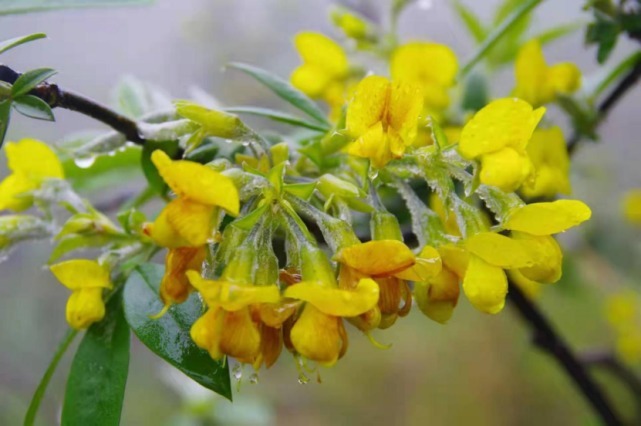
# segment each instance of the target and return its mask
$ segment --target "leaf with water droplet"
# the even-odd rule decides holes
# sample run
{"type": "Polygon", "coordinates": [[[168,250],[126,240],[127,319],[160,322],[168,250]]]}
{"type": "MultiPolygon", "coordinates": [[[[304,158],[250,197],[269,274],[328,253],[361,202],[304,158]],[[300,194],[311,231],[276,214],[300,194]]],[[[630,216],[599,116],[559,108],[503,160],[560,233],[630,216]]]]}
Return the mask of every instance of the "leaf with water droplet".
{"type": "Polygon", "coordinates": [[[158,295],[160,284],[164,271],[164,266],[148,263],[136,268],[125,285],[124,296],[125,315],[129,324],[136,335],[150,350],[203,386],[231,400],[232,396],[229,372],[227,363],[214,361],[207,352],[197,347],[190,337],[190,328],[203,311],[202,303],[196,294],[192,294],[186,302],[171,307],[165,315],[155,321],[148,317],[157,313],[164,307],[158,295]]]}

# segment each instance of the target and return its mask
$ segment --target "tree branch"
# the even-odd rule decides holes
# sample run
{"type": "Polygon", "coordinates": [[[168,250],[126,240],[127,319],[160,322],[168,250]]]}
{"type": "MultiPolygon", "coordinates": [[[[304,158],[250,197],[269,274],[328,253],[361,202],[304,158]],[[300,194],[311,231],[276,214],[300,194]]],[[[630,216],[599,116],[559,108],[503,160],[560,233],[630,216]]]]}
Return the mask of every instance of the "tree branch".
{"type": "Polygon", "coordinates": [[[525,321],[530,325],[533,331],[533,340],[536,345],[553,356],[580,389],[604,423],[608,425],[621,425],[622,423],[615,413],[611,405],[597,384],[567,344],[556,332],[548,321],[537,308],[517,286],[510,282],[509,299],[525,321]]]}
{"type": "MultiPolygon", "coordinates": [[[[146,141],[140,134],[136,121],[118,113],[111,109],[97,102],[78,94],[61,89],[58,85],[45,82],[34,88],[29,94],[33,95],[43,100],[52,108],[60,108],[78,112],[84,115],[88,116],[109,126],[115,130],[121,133],[130,141],[139,145],[143,145],[146,141]]],[[[6,65],[0,65],[0,81],[12,84],[17,80],[20,74],[6,65]]]]}

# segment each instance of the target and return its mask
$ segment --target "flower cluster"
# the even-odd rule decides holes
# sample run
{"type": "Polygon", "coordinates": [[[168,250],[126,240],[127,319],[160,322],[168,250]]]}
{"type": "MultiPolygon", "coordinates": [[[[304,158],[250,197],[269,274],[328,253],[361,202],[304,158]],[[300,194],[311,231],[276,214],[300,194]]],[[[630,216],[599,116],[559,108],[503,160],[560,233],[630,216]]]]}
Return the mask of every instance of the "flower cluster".
{"type": "MultiPolygon", "coordinates": [[[[103,246],[105,252],[96,260],[74,259],[51,265],[51,272],[72,292],[67,305],[67,319],[72,328],[83,329],[105,317],[105,300],[115,294],[140,255],[147,260],[160,249],[165,250],[165,267],[159,294],[163,309],[149,313],[157,321],[196,292],[206,308],[190,327],[191,340],[217,361],[228,355],[257,369],[273,365],[285,349],[297,357],[330,367],[348,351],[347,324],[357,328],[379,346],[372,334],[391,327],[415,305],[431,320],[445,324],[453,315],[461,293],[481,312],[495,314],[503,310],[510,283],[528,288],[560,280],[563,252],[553,236],[589,220],[591,211],[582,201],[552,198],[570,193],[569,162],[561,130],[543,120],[546,104],[577,89],[581,74],[570,64],[547,66],[536,40],[526,44],[517,57],[515,97],[498,98],[457,119],[448,110],[457,96],[450,91],[457,82],[458,60],[450,47],[421,40],[379,49],[389,60],[390,76],[367,74],[350,62],[342,46],[322,34],[305,32],[294,38],[303,63],[291,74],[291,85],[262,71],[257,78],[311,117],[310,121],[278,112],[266,115],[309,130],[295,143],[288,138],[263,137],[232,114],[184,101],[176,102],[173,123],[142,123],[143,134],[155,148],[143,151],[147,174],[155,174],[166,204],[151,222],[134,209],[118,216],[122,229],[70,192],[33,196],[46,181],[64,179],[61,163],[47,145],[31,140],[6,145],[12,174],[0,184],[0,208],[20,211],[53,198],[66,206],[74,199],[73,216],[55,233],[57,240],[82,241],[71,248],[103,246]],[[202,147],[214,146],[217,153],[230,144],[239,147],[231,155],[219,154],[202,161],[202,147]],[[328,107],[327,118],[309,98],[324,100],[328,107]],[[397,212],[407,210],[411,219],[401,224],[397,212]],[[551,200],[526,204],[521,197],[551,200]]],[[[380,40],[375,28],[356,16],[337,11],[336,22],[359,48],[375,49],[380,40]]]]}

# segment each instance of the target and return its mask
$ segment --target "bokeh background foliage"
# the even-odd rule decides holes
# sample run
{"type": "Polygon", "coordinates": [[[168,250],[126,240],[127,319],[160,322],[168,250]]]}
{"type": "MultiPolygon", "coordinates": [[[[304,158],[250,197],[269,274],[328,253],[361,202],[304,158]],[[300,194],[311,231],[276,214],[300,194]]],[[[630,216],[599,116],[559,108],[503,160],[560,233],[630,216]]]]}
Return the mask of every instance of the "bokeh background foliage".
{"type": "MultiPolygon", "coordinates": [[[[373,351],[368,341],[352,332],[349,352],[336,368],[322,370],[322,384],[299,385],[290,364],[282,362],[262,373],[257,386],[244,380],[233,404],[195,387],[133,338],[122,424],[345,424],[507,424],[597,424],[579,394],[547,356],[533,349],[526,327],[510,312],[488,318],[463,302],[446,328],[427,320],[416,311],[396,326],[394,336],[380,335],[394,346],[389,351],[373,351]]],[[[50,38],[6,53],[1,60],[23,70],[47,65],[58,70],[57,83],[118,106],[137,117],[149,107],[127,101],[148,82],[175,97],[215,95],[229,105],[246,104],[283,107],[265,89],[234,72],[219,73],[222,66],[235,60],[256,64],[286,77],[298,61],[289,40],[303,28],[332,32],[325,16],[329,1],[233,0],[176,2],[168,0],[146,1],[10,1],[0,4],[0,15],[62,7],[82,7],[48,13],[1,16],[2,37],[45,31],[50,38]],[[87,9],[83,6],[108,3],[137,5],[131,8],[87,9]]],[[[602,144],[585,146],[576,154],[573,172],[574,195],[590,204],[595,214],[585,233],[591,248],[569,238],[564,244],[582,248],[567,258],[562,281],[543,293],[539,303],[571,345],[583,352],[612,347],[614,338],[602,315],[604,297],[624,286],[635,285],[640,273],[638,233],[620,220],[619,199],[624,190],[640,184],[635,164],[639,154],[637,113],[641,97],[637,86],[600,129],[602,144]]],[[[0,290],[0,418],[0,424],[20,424],[33,391],[65,329],[63,309],[65,297],[47,271],[32,266],[46,263],[50,248],[34,243],[21,245],[3,267],[0,290]]],[[[398,28],[403,39],[425,38],[450,45],[461,59],[472,56],[477,44],[461,24],[451,1],[418,1],[410,13],[403,14],[398,28]]],[[[113,172],[83,185],[82,171],[69,165],[87,197],[98,204],[133,195],[145,185],[135,152],[128,152],[115,158],[103,157],[92,169],[115,167],[113,172]],[[126,187],[108,188],[125,173],[129,181],[126,187]]],[[[95,122],[62,110],[56,114],[58,124],[39,123],[16,116],[8,133],[9,141],[30,135],[54,142],[82,128],[95,128],[95,122]]],[[[581,11],[583,0],[543,3],[520,30],[534,36],[559,25],[585,24],[592,17],[581,11]]],[[[598,68],[594,50],[582,49],[584,33],[570,30],[545,50],[551,62],[572,60],[587,74],[598,68]]],[[[58,416],[71,356],[65,357],[42,404],[40,424],[54,424],[58,416]]],[[[494,50],[491,94],[507,96],[512,80],[511,69],[500,66],[518,45],[494,50]]],[[[620,382],[602,372],[596,372],[622,413],[632,413],[637,403],[620,382]]],[[[485,23],[491,23],[498,1],[465,2],[485,23]]],[[[382,13],[380,2],[362,0],[348,3],[374,19],[382,13]]],[[[633,51],[630,42],[622,38],[611,51],[608,63],[616,63],[633,51]]],[[[258,119],[251,124],[260,129],[266,123],[258,119]]],[[[482,39],[483,27],[475,38],[482,39]]]]}

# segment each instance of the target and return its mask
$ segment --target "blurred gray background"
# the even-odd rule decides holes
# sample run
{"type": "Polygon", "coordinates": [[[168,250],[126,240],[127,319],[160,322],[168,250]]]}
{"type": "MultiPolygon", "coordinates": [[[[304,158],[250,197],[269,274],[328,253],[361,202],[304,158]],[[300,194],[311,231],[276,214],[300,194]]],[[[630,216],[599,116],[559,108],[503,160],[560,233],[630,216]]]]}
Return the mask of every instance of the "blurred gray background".
{"type": "MultiPolygon", "coordinates": [[[[472,310],[463,298],[449,325],[440,327],[415,311],[389,331],[377,334],[378,340],[395,345],[385,352],[374,348],[360,335],[351,332],[350,351],[334,368],[322,371],[322,383],[298,384],[293,359],[285,354],[274,368],[260,373],[260,384],[252,385],[244,381],[233,405],[215,399],[212,415],[199,412],[211,402],[189,386],[135,339],[122,425],[260,424],[309,425],[344,424],[473,424],[480,425],[596,424],[583,400],[550,360],[531,346],[528,333],[509,307],[499,316],[487,316],[472,310]]],[[[191,87],[199,86],[227,105],[281,106],[280,101],[245,76],[221,69],[229,60],[253,63],[286,77],[299,62],[290,40],[300,30],[316,30],[336,35],[327,18],[330,0],[159,0],[151,6],[114,9],[84,9],[0,17],[0,40],[34,32],[45,32],[49,37],[3,54],[1,61],[19,70],[48,66],[60,71],[54,80],[64,87],[108,103],[112,101],[113,88],[124,75],[131,75],[166,89],[175,98],[189,97],[191,87]]],[[[601,128],[602,143],[581,146],[573,169],[574,195],[588,202],[595,214],[588,231],[615,260],[595,250],[582,250],[573,271],[566,271],[566,278],[541,297],[548,313],[576,347],[587,349],[611,345],[613,339],[602,317],[603,295],[633,281],[631,261],[638,256],[638,234],[620,221],[619,198],[626,189],[641,186],[638,164],[641,147],[641,90],[639,86],[625,98],[601,128]]],[[[21,245],[0,268],[0,425],[20,424],[30,398],[65,328],[64,307],[68,293],[42,267],[51,248],[41,242],[21,245]]],[[[420,1],[401,16],[401,39],[427,39],[451,45],[462,63],[474,53],[475,44],[460,25],[447,0],[420,1]]],[[[41,123],[15,116],[7,139],[16,140],[30,135],[52,143],[71,132],[101,127],[94,122],[70,111],[56,111],[57,123],[41,123]]],[[[586,75],[596,71],[595,51],[584,47],[582,29],[544,49],[549,62],[574,61],[586,75]]],[[[536,11],[532,33],[569,21],[589,21],[581,0],[548,0],[536,11]]],[[[41,408],[41,424],[56,424],[71,355],[66,357],[55,376],[41,408]]],[[[495,75],[493,97],[507,96],[514,84],[510,67],[495,75]]],[[[489,21],[497,1],[472,0],[464,2],[489,21]]],[[[632,402],[620,385],[604,376],[619,405],[629,411],[632,402]]],[[[349,2],[377,17],[388,4],[385,0],[349,2]]],[[[613,63],[633,51],[630,42],[620,43],[609,63],[613,63]]],[[[141,185],[144,179],[140,175],[132,185],[141,185]]],[[[101,193],[92,193],[91,199],[101,200],[101,193]]],[[[568,242],[582,238],[578,231],[568,242]]]]}

